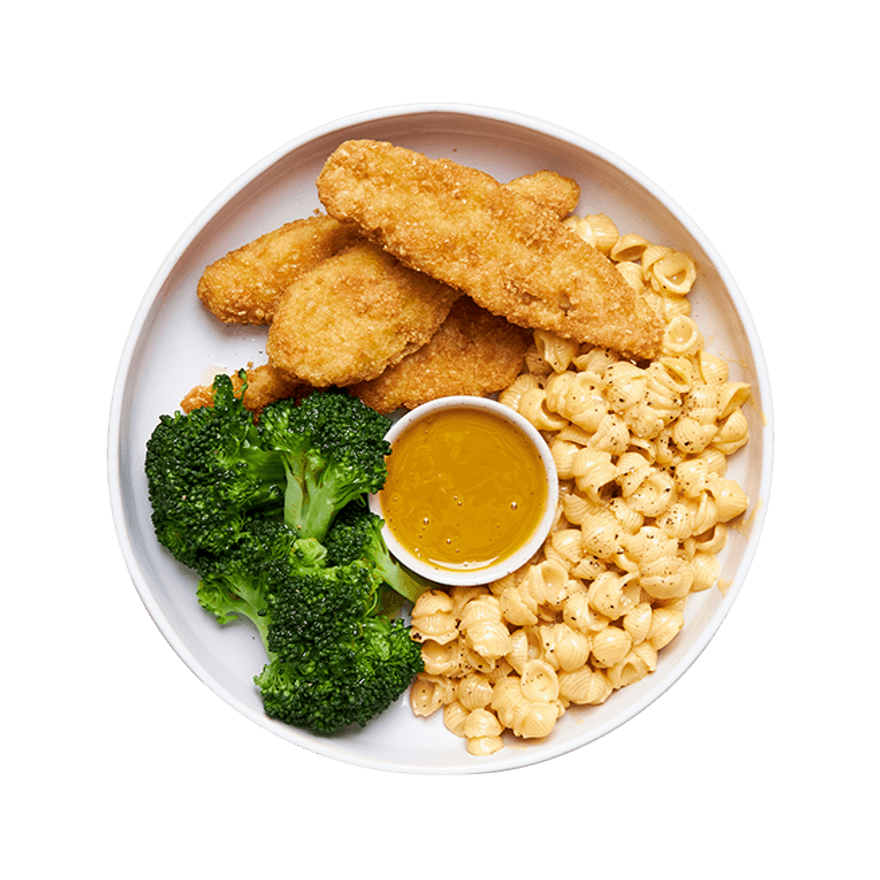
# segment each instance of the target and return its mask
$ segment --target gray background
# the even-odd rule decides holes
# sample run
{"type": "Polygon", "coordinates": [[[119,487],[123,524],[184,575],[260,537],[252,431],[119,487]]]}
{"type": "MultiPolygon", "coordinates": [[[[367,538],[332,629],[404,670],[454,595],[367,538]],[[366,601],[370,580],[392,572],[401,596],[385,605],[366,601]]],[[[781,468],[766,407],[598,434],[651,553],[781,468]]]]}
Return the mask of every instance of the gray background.
{"type": "Polygon", "coordinates": [[[847,0],[832,7],[746,0],[720,14],[700,3],[544,4],[519,12],[509,4],[332,4],[164,2],[134,8],[86,0],[74,6],[55,2],[7,11],[3,70],[6,134],[2,143],[6,393],[2,432],[6,621],[3,638],[5,858],[19,862],[15,877],[59,876],[78,866],[94,877],[291,876],[316,854],[331,877],[379,865],[393,876],[620,871],[694,877],[862,875],[871,815],[859,800],[876,787],[875,569],[869,519],[877,489],[872,415],[875,370],[868,360],[877,327],[877,137],[872,120],[878,71],[861,7],[847,0]],[[236,176],[287,141],[332,120],[372,108],[422,101],[454,102],[507,108],[570,128],[622,157],[669,193],[701,227],[735,276],[758,328],[771,376],[777,430],[775,474],[763,539],[745,585],[723,626],[693,668],[663,697],[626,725],[587,747],[537,766],[495,774],[429,778],[363,769],[318,756],[275,737],[234,711],[193,676],[155,628],[128,576],[111,518],[106,467],[107,427],[116,369],[132,320],[156,270],[194,217],[236,176]]]}

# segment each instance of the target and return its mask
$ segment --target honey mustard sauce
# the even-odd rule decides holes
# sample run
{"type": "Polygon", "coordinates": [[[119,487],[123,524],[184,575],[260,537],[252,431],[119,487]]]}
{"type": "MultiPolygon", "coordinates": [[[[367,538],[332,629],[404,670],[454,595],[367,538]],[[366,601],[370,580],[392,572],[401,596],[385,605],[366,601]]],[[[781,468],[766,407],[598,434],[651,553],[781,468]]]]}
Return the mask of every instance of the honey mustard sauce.
{"type": "Polygon", "coordinates": [[[515,425],[490,411],[464,408],[438,411],[406,428],[394,442],[388,461],[388,476],[379,501],[388,527],[400,543],[416,557],[436,567],[451,570],[476,570],[489,567],[511,556],[529,540],[542,518],[547,498],[545,470],[540,456],[534,445],[515,425]]]}

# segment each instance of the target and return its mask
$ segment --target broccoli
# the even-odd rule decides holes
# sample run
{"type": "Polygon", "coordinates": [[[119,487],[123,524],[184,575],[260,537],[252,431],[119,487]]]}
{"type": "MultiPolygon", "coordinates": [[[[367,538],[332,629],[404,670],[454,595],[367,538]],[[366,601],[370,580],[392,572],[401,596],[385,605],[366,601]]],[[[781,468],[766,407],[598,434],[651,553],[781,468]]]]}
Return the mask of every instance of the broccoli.
{"type": "Polygon", "coordinates": [[[356,638],[329,645],[322,649],[285,660],[275,657],[254,680],[262,692],[265,710],[269,716],[288,724],[308,728],[319,734],[328,735],[355,724],[363,726],[373,717],[387,709],[407,688],[415,675],[423,669],[421,650],[402,620],[375,617],[365,621],[356,638]]]}
{"type": "Polygon", "coordinates": [[[329,389],[313,393],[299,404],[287,399],[273,402],[262,410],[258,427],[263,446],[280,454],[287,477],[284,506],[284,520],[302,537],[312,537],[322,542],[336,514],[351,501],[378,490],[383,486],[387,473],[385,458],[392,451],[385,435],[391,422],[343,389],[329,389]]]}
{"type": "Polygon", "coordinates": [[[388,420],[345,392],[336,390],[311,394],[301,405],[292,400],[277,401],[264,408],[256,422],[235,394],[228,375],[214,378],[214,406],[162,417],[148,442],[145,465],[157,538],[178,560],[197,571],[199,604],[222,625],[243,617],[254,623],[269,660],[254,682],[260,689],[267,715],[326,735],[353,724],[363,725],[397,699],[423,667],[420,645],[411,639],[409,626],[384,612],[385,583],[405,584],[404,574],[396,572],[376,526],[347,513],[340,521],[331,556],[323,543],[338,513],[351,504],[366,510],[365,494],[379,490],[385,482],[388,420]]]}
{"type": "Polygon", "coordinates": [[[353,502],[345,507],[338,515],[327,534],[324,542],[327,552],[327,564],[340,565],[364,558],[376,566],[384,583],[413,604],[430,585],[402,566],[391,556],[382,534],[384,520],[361,502],[353,502]]]}
{"type": "Polygon", "coordinates": [[[400,619],[385,617],[377,599],[383,576],[372,562],[358,558],[339,565],[330,565],[328,556],[321,567],[305,568],[293,566],[285,573],[273,566],[276,577],[271,582],[268,603],[267,649],[270,661],[254,680],[260,690],[268,716],[325,735],[355,724],[363,726],[371,718],[388,708],[407,688],[415,675],[424,669],[420,646],[410,637],[410,628],[400,619]]]}
{"type": "Polygon", "coordinates": [[[402,620],[384,617],[378,603],[378,591],[383,579],[376,565],[359,558],[341,565],[328,565],[327,550],[314,539],[301,539],[281,520],[254,520],[222,557],[204,563],[199,572],[198,600],[222,625],[242,616],[253,622],[268,654],[268,663],[254,680],[261,691],[265,710],[271,717],[324,734],[352,724],[362,725],[397,699],[423,667],[420,649],[402,620]]]}
{"type": "Polygon", "coordinates": [[[251,522],[241,532],[223,555],[203,560],[199,568],[198,599],[203,608],[213,614],[221,625],[242,617],[250,619],[259,633],[265,647],[268,643],[269,613],[271,593],[278,576],[304,555],[310,564],[321,565],[326,552],[320,544],[296,549],[296,535],[280,520],[263,519],[251,522]]]}
{"type": "Polygon", "coordinates": [[[258,515],[279,515],[283,508],[286,477],[283,464],[275,454],[263,448],[253,418],[236,395],[230,377],[218,374],[214,382],[213,406],[195,409],[188,414],[163,415],[146,444],[145,466],[154,527],[158,541],[180,562],[195,569],[206,557],[222,555],[235,541],[248,519],[258,515]]]}

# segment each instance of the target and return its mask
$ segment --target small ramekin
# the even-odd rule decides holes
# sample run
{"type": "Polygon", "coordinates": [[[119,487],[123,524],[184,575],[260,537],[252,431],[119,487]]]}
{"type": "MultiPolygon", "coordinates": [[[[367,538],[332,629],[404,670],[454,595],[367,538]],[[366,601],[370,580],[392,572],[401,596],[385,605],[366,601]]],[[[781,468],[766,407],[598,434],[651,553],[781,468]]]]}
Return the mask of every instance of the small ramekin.
{"type": "Polygon", "coordinates": [[[555,465],[547,443],[536,428],[517,412],[493,399],[461,395],[441,398],[415,408],[398,419],[386,435],[393,448],[396,439],[415,423],[440,411],[459,408],[480,410],[492,413],[509,423],[511,430],[519,432],[528,439],[540,456],[546,479],[546,495],[540,520],[528,539],[518,550],[489,566],[469,569],[452,569],[439,566],[416,556],[403,546],[389,527],[383,509],[381,492],[369,497],[370,510],[386,519],[383,529],[384,538],[391,553],[400,563],[411,571],[435,583],[445,586],[469,586],[487,584],[504,577],[527,563],[541,547],[549,532],[556,515],[559,488],[555,465]]]}

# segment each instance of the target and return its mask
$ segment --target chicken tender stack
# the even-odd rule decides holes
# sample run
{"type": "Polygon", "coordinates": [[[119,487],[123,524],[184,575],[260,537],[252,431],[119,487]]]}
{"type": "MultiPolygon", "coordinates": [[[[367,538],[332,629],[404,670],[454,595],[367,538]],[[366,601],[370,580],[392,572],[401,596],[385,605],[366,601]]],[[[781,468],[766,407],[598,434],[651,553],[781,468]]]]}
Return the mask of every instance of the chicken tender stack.
{"type": "Polygon", "coordinates": [[[646,300],[627,284],[608,259],[562,224],[558,215],[480,171],[443,159],[433,160],[420,153],[369,139],[344,142],[328,159],[317,181],[319,196],[329,214],[339,220],[356,223],[362,233],[406,264],[470,295],[480,306],[521,326],[542,329],[576,340],[612,348],[635,358],[651,358],[657,353],[663,324],[646,300]]]}

